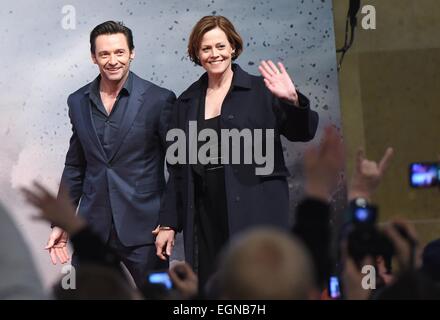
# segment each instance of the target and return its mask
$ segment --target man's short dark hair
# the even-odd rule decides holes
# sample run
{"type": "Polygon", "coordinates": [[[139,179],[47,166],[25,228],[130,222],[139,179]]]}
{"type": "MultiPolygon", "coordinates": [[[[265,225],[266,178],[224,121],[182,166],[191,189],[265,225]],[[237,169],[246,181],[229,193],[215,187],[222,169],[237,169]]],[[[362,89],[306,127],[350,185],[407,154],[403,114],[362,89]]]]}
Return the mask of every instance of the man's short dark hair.
{"type": "Polygon", "coordinates": [[[113,21],[107,21],[98,25],[91,31],[90,35],[90,39],[91,53],[94,55],[96,47],[96,38],[101,35],[107,35],[121,33],[125,35],[131,53],[134,48],[133,37],[132,31],[121,22],[113,21]]]}

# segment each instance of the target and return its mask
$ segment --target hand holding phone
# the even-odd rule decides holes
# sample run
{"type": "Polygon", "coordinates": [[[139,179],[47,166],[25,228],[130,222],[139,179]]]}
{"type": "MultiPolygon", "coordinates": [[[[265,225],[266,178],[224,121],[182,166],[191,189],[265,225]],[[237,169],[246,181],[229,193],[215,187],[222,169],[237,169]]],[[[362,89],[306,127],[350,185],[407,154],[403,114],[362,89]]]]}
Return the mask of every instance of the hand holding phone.
{"type": "Polygon", "coordinates": [[[147,282],[154,285],[157,284],[162,285],[168,290],[174,289],[173,288],[173,283],[169,276],[168,271],[166,270],[161,270],[163,271],[158,271],[149,273],[147,280],[149,281],[147,282]]]}
{"type": "Polygon", "coordinates": [[[342,295],[341,296],[341,291],[339,277],[335,276],[330,276],[329,280],[328,289],[328,293],[331,299],[341,299],[342,295]]]}

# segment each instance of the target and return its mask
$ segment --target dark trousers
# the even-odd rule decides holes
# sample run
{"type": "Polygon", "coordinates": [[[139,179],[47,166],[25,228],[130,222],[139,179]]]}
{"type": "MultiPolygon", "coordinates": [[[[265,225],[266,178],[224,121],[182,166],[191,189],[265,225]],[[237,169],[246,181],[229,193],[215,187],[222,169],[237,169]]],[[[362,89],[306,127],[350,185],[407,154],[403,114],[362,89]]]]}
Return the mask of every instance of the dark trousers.
{"type": "MultiPolygon", "coordinates": [[[[140,288],[145,284],[149,272],[156,270],[168,269],[168,261],[164,261],[159,259],[156,254],[156,248],[154,243],[145,245],[127,247],[122,244],[117,234],[116,230],[113,225],[107,245],[115,251],[119,256],[122,262],[128,270],[132,277],[137,287],[140,288]]],[[[79,265],[78,257],[74,251],[72,258],[72,264],[76,269],[79,265]]]]}

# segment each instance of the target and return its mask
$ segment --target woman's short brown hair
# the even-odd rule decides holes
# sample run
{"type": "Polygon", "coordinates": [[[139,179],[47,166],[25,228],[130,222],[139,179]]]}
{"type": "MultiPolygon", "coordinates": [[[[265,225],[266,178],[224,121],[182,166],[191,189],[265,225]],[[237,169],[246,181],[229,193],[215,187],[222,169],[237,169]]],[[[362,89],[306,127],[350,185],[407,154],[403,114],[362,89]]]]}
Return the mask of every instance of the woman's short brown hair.
{"type": "Polygon", "coordinates": [[[233,53],[232,60],[236,60],[243,50],[243,42],[241,37],[236,31],[232,23],[228,19],[223,16],[205,16],[199,20],[193,28],[189,39],[188,48],[188,53],[190,60],[194,62],[199,65],[201,65],[200,61],[197,56],[200,48],[201,41],[205,33],[209,31],[218,27],[226,34],[227,38],[235,52],[233,53]]]}

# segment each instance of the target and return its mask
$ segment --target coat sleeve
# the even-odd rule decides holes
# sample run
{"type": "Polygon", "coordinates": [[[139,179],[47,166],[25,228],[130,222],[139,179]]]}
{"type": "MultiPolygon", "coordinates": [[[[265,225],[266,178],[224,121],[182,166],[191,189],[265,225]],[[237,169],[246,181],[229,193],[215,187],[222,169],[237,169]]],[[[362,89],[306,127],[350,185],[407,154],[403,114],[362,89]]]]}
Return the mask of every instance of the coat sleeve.
{"type": "Polygon", "coordinates": [[[174,105],[176,100],[176,96],[173,92],[169,91],[169,94],[166,99],[165,104],[161,111],[159,123],[159,132],[163,149],[166,151],[167,146],[166,137],[168,130],[170,127],[170,123],[174,105]]]}
{"type": "Polygon", "coordinates": [[[166,187],[164,195],[161,202],[161,208],[159,214],[159,225],[173,228],[175,231],[180,232],[182,231],[182,224],[181,222],[183,205],[182,200],[182,191],[180,187],[181,183],[181,179],[179,173],[179,169],[168,166],[169,178],[166,187]]]}
{"type": "Polygon", "coordinates": [[[67,152],[66,157],[65,164],[61,180],[61,185],[68,188],[70,197],[75,207],[78,206],[79,201],[83,192],[83,182],[87,163],[86,162],[82,145],[77,134],[75,125],[72,119],[72,97],[69,97],[68,101],[69,111],[69,116],[72,126],[72,135],[70,139],[69,148],[67,152]]]}
{"type": "MultiPolygon", "coordinates": [[[[182,176],[182,164],[176,164],[170,165],[166,159],[167,168],[169,175],[164,194],[161,200],[158,225],[171,227],[178,232],[182,231],[183,203],[182,176]]],[[[170,110],[172,110],[169,119],[168,130],[173,129],[178,129],[178,121],[179,117],[178,102],[175,102],[170,110]]],[[[164,139],[167,149],[174,141],[165,141],[165,137],[164,139]]]]}
{"type": "Polygon", "coordinates": [[[295,106],[275,97],[274,98],[273,107],[276,114],[279,128],[281,134],[291,141],[300,141],[305,142],[314,138],[317,128],[319,120],[318,113],[310,109],[310,102],[308,98],[298,91],[299,106],[295,106]]]}

